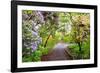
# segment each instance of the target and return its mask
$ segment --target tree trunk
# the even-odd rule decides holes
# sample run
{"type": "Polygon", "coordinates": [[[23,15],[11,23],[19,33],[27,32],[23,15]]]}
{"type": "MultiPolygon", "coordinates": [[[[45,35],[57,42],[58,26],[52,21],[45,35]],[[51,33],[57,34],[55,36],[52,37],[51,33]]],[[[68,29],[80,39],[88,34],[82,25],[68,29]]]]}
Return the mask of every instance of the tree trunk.
{"type": "Polygon", "coordinates": [[[79,48],[79,50],[78,57],[76,58],[81,59],[82,59],[82,49],[80,41],[78,44],[79,48]]]}
{"type": "Polygon", "coordinates": [[[52,33],[50,33],[47,38],[45,42],[44,47],[46,47],[48,41],[51,34],[52,33]]]}
{"type": "Polygon", "coordinates": [[[79,46],[79,50],[81,53],[81,43],[79,41],[78,46],[79,46]]]}

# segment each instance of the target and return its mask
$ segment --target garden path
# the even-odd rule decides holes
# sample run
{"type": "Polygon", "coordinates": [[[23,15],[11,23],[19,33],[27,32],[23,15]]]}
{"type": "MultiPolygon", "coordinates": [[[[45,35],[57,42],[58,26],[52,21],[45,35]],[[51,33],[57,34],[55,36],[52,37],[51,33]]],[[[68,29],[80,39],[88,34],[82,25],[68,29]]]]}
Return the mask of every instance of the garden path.
{"type": "Polygon", "coordinates": [[[69,55],[69,54],[64,50],[68,48],[66,47],[70,44],[62,43],[62,42],[55,45],[53,50],[47,55],[42,56],[41,60],[44,61],[50,61],[63,60],[70,60],[71,59],[69,55]]]}

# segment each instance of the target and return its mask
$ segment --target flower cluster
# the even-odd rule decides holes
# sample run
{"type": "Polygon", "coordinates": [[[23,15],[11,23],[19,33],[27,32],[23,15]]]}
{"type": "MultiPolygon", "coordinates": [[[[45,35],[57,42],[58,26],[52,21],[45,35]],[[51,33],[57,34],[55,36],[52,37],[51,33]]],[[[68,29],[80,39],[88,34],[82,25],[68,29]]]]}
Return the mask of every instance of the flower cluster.
{"type": "Polygon", "coordinates": [[[34,51],[37,49],[38,49],[38,45],[42,43],[42,39],[38,34],[38,33],[33,31],[34,42],[33,40],[32,45],[31,47],[33,52],[34,51]]]}
{"type": "Polygon", "coordinates": [[[41,22],[44,23],[44,17],[41,11],[37,11],[36,14],[41,22]]]}

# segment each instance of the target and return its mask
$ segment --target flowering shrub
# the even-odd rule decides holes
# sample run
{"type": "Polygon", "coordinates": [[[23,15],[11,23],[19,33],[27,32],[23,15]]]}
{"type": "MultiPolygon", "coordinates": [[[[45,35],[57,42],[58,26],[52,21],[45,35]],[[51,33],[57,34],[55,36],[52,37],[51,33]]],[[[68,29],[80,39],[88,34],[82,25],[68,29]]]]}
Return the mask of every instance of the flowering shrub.
{"type": "MultiPolygon", "coordinates": [[[[90,31],[89,27],[90,29],[89,23],[90,25],[89,18],[89,14],[87,13],[83,13],[65,12],[67,13],[63,12],[58,12],[42,11],[25,10],[23,10],[22,13],[22,49],[23,47],[22,52],[22,56],[23,62],[28,62],[41,61],[41,57],[44,55],[47,55],[51,50],[52,48],[53,50],[54,45],[58,43],[56,42],[71,43],[76,43],[80,46],[78,46],[80,51],[81,51],[83,43],[84,43],[86,39],[87,41],[87,37],[91,34],[89,33],[90,31]]],[[[85,46],[87,46],[86,44],[85,46]]]]}

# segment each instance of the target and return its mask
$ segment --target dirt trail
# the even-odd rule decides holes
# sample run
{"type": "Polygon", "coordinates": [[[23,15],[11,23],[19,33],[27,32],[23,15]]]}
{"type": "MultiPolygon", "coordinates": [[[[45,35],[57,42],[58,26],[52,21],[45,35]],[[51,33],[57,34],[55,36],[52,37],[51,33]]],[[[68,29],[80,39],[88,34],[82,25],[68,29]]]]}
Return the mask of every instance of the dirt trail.
{"type": "Polygon", "coordinates": [[[66,51],[65,53],[65,48],[66,50],[68,45],[64,43],[59,43],[55,46],[54,47],[54,48],[48,55],[42,56],[41,60],[42,58],[42,61],[50,61],[63,60],[70,60],[72,58],[70,58],[68,53],[66,51]]]}

